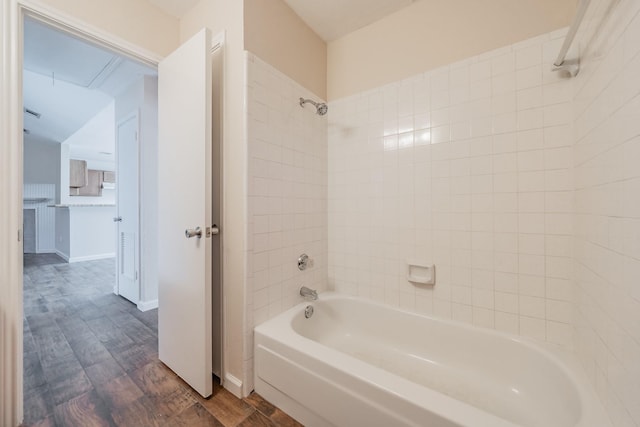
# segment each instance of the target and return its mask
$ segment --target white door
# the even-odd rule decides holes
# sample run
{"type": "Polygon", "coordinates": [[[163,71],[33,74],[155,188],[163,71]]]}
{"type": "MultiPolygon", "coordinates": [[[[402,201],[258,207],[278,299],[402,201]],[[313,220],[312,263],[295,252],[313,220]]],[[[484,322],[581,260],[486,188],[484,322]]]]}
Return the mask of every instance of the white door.
{"type": "Polygon", "coordinates": [[[159,338],[159,358],[202,396],[207,397],[212,393],[212,358],[211,257],[212,239],[205,234],[211,224],[212,187],[211,170],[212,99],[211,38],[209,30],[203,29],[159,64],[159,100],[158,195],[159,309],[158,316],[159,338]],[[185,231],[195,231],[199,226],[202,236],[187,237],[185,231]]]}
{"type": "Polygon", "coordinates": [[[117,190],[116,200],[117,212],[117,293],[132,302],[137,304],[140,298],[139,275],[139,180],[138,114],[135,113],[118,123],[116,136],[117,190]]]}

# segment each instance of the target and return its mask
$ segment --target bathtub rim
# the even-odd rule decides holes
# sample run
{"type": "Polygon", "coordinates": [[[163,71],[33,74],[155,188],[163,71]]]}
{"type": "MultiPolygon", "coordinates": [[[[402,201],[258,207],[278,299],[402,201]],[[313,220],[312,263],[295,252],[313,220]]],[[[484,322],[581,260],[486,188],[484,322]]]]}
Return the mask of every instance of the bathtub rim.
{"type": "MultiPolygon", "coordinates": [[[[499,417],[490,412],[454,398],[438,391],[413,382],[408,379],[361,360],[315,341],[300,334],[293,329],[292,321],[306,306],[333,300],[344,300],[371,305],[378,308],[415,316],[447,326],[452,326],[476,333],[487,333],[517,343],[545,358],[558,367],[567,377],[578,393],[579,417],[574,427],[610,427],[611,423],[604,410],[603,406],[574,355],[549,343],[496,330],[449,319],[440,318],[429,314],[415,312],[368,299],[336,292],[330,291],[319,294],[318,301],[304,301],[255,327],[253,333],[262,335],[286,347],[290,343],[293,350],[325,363],[318,355],[334,356],[352,363],[362,363],[369,370],[381,373],[381,378],[394,384],[401,383],[426,389],[447,400],[455,402],[454,406],[463,405],[459,409],[467,407],[480,413],[515,426],[512,422],[499,417]]],[[[375,387],[382,388],[397,394],[379,381],[373,380],[348,370],[335,367],[340,371],[353,376],[375,387]]],[[[424,399],[415,399],[415,396],[402,396],[415,405],[422,405],[424,399]]],[[[448,417],[450,410],[444,413],[437,411],[439,415],[448,417]]],[[[257,383],[258,373],[255,369],[254,374],[257,383]]],[[[255,342],[254,352],[259,347],[255,342]]],[[[453,421],[460,422],[456,416],[453,421]]]]}

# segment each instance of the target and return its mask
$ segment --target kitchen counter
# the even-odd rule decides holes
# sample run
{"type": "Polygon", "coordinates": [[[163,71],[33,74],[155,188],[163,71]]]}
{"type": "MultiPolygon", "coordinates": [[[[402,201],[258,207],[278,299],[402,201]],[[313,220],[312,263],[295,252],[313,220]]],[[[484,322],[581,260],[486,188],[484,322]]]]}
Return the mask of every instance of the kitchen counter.
{"type": "Polygon", "coordinates": [[[55,208],[56,236],[56,251],[69,262],[86,261],[114,257],[116,250],[117,234],[116,236],[117,226],[113,219],[117,214],[116,204],[85,203],[59,204],[51,205],[55,208]]]}

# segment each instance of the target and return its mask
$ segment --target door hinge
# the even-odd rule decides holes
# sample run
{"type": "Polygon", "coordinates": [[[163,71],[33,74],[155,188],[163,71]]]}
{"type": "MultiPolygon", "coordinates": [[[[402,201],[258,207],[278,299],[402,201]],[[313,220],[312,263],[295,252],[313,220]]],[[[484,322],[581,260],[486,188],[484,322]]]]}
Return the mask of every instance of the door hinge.
{"type": "Polygon", "coordinates": [[[139,280],[138,279],[138,271],[135,271],[135,281],[139,280]]]}
{"type": "Polygon", "coordinates": [[[18,229],[17,232],[17,241],[20,242],[22,241],[22,229],[18,229]]]}

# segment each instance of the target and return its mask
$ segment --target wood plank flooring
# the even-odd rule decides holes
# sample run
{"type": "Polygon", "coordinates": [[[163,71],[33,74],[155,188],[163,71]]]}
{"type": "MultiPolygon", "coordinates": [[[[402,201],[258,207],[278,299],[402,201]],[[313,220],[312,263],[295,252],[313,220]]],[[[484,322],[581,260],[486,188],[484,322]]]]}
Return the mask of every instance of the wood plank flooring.
{"type": "Polygon", "coordinates": [[[24,389],[25,427],[70,427],[117,426],[121,427],[200,426],[300,426],[298,422],[254,393],[242,401],[214,382],[214,395],[208,399],[203,399],[158,359],[157,338],[157,309],[141,313],[135,305],[114,294],[115,270],[114,259],[68,264],[54,254],[26,255],[24,271],[24,389]]]}

